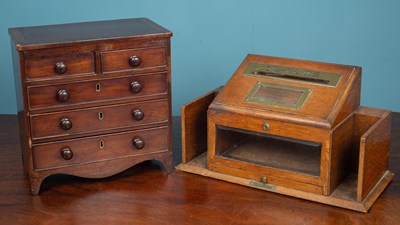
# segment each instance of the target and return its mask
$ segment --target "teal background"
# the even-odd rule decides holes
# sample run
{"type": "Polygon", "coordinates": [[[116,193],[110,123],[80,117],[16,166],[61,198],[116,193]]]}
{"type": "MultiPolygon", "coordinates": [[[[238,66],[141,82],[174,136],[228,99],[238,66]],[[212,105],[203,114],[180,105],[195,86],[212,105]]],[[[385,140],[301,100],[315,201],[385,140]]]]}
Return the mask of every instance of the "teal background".
{"type": "Polygon", "coordinates": [[[0,114],[16,114],[16,105],[8,28],[16,27],[101,20],[141,17],[147,17],[173,31],[172,46],[172,62],[173,114],[179,115],[181,105],[207,91],[224,84],[229,78],[246,55],[250,53],[363,66],[362,93],[362,105],[400,111],[400,103],[398,99],[400,78],[400,1],[396,0],[373,1],[369,0],[246,0],[148,0],[144,1],[128,0],[40,0],[34,1],[23,0],[7,1],[0,2],[0,114]]]}

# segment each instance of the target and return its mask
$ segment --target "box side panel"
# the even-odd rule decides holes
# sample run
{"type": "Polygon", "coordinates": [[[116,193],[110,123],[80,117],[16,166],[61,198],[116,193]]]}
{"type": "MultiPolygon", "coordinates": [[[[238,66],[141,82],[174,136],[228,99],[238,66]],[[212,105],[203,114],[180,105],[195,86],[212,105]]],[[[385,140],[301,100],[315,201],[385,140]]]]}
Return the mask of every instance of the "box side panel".
{"type": "Polygon", "coordinates": [[[332,132],[332,145],[330,161],[330,173],[329,180],[330,178],[329,187],[329,193],[332,193],[345,178],[349,175],[351,166],[352,141],[353,139],[353,123],[354,119],[353,116],[349,116],[345,121],[337,126],[332,132]]]}
{"type": "Polygon", "coordinates": [[[333,122],[332,123],[332,127],[334,127],[338,124],[342,122],[343,120],[357,109],[360,105],[361,80],[361,68],[356,68],[353,73],[353,77],[350,79],[349,84],[346,89],[345,89],[341,99],[339,99],[334,110],[332,112],[329,117],[329,121],[333,122]]]}
{"type": "Polygon", "coordinates": [[[381,117],[361,136],[360,145],[359,163],[358,174],[358,182],[357,201],[362,201],[370,192],[381,177],[388,169],[388,161],[390,141],[391,119],[391,113],[385,110],[381,117]]]}
{"type": "Polygon", "coordinates": [[[359,112],[365,107],[360,107],[356,112],[353,117],[354,121],[353,128],[353,149],[351,157],[352,162],[351,165],[351,169],[352,173],[358,174],[359,162],[360,148],[360,144],[361,136],[379,119],[380,115],[374,115],[370,114],[371,115],[364,114],[359,112]]]}
{"type": "Polygon", "coordinates": [[[11,40],[11,47],[13,62],[13,69],[15,86],[17,105],[17,110],[19,129],[20,146],[22,155],[23,163],[26,174],[33,168],[31,156],[30,151],[31,151],[30,142],[30,134],[29,117],[28,113],[24,108],[27,104],[26,99],[23,97],[26,96],[26,84],[25,80],[23,76],[24,72],[24,62],[23,53],[17,51],[16,46],[12,38],[11,40]]]}
{"type": "Polygon", "coordinates": [[[220,88],[218,88],[182,106],[182,162],[187,163],[207,150],[207,113],[208,107],[214,99],[218,92],[220,88]]]}

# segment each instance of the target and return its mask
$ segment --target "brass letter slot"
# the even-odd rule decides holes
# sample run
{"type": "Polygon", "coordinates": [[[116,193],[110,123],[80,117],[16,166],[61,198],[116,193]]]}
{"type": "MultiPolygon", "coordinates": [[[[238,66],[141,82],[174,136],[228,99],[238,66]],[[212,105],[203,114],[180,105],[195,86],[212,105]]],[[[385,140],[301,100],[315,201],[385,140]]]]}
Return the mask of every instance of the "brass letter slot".
{"type": "Polygon", "coordinates": [[[248,67],[245,69],[244,73],[245,75],[256,76],[271,77],[279,79],[283,79],[296,80],[308,83],[316,84],[333,87],[336,87],[340,80],[342,76],[341,74],[328,72],[316,71],[298,68],[289,67],[273,65],[256,63],[250,63],[248,67]]]}

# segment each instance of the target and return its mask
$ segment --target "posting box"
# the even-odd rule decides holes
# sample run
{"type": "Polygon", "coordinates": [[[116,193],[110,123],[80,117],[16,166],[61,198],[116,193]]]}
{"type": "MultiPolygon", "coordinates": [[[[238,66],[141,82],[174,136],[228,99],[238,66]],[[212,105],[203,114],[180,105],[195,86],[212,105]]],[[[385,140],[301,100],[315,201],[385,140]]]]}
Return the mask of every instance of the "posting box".
{"type": "Polygon", "coordinates": [[[390,135],[391,111],[360,106],[361,68],[352,66],[255,55],[248,55],[224,87],[215,90],[196,99],[182,107],[182,162],[176,169],[270,191],[363,212],[368,210],[391,180],[394,174],[388,170],[388,156],[390,135]]]}

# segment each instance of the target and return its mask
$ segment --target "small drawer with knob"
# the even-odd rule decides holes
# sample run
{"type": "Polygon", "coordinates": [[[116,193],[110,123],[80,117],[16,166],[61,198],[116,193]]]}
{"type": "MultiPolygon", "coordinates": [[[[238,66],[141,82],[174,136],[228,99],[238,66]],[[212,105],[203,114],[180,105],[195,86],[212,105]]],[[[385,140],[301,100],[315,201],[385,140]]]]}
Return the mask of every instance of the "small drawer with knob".
{"type": "Polygon", "coordinates": [[[30,109],[55,108],[70,105],[74,105],[85,104],[93,102],[119,100],[131,100],[133,97],[138,99],[159,97],[163,94],[166,98],[167,90],[167,86],[166,73],[153,73],[155,74],[140,75],[136,75],[128,77],[119,78],[109,78],[85,81],[81,81],[65,83],[59,83],[47,85],[28,86],[28,100],[30,109]]]}
{"type": "Polygon", "coordinates": [[[140,69],[144,69],[154,67],[166,67],[167,61],[166,62],[167,57],[166,56],[167,52],[165,47],[160,47],[156,48],[134,49],[112,51],[101,52],[102,66],[102,72],[105,73],[117,71],[122,71],[140,69]]]}
{"type": "Polygon", "coordinates": [[[42,57],[27,57],[25,60],[25,69],[26,79],[31,80],[40,79],[44,79],[63,78],[67,76],[74,75],[91,75],[95,74],[95,61],[94,52],[82,52],[78,53],[74,53],[63,55],[48,55],[46,54],[42,57]]]}
{"type": "Polygon", "coordinates": [[[53,138],[70,136],[100,132],[105,130],[110,131],[118,129],[131,129],[137,127],[151,126],[165,124],[168,122],[168,112],[169,112],[167,100],[163,99],[159,100],[155,100],[140,102],[118,105],[111,105],[99,107],[95,107],[86,109],[74,110],[50,113],[36,114],[31,115],[30,119],[31,123],[32,140],[38,140],[48,138],[53,138]]]}
{"type": "Polygon", "coordinates": [[[168,127],[163,127],[155,128],[105,135],[94,136],[86,138],[71,139],[64,141],[59,141],[48,143],[37,144],[33,145],[34,167],[36,171],[76,165],[82,164],[93,163],[97,161],[110,160],[122,157],[135,157],[148,154],[160,153],[168,151],[168,127]]]}

